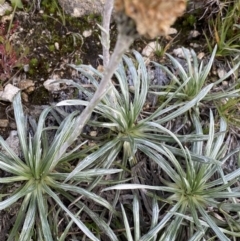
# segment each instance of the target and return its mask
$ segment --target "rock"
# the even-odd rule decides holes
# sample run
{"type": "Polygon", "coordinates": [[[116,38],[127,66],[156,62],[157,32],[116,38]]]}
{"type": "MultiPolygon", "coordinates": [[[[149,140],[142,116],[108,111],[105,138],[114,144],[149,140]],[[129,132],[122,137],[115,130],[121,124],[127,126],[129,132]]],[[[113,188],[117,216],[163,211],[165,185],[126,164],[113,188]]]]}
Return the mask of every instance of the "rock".
{"type": "Polygon", "coordinates": [[[100,15],[102,13],[105,0],[58,0],[59,3],[62,8],[65,12],[73,17],[82,17],[86,15],[92,14],[96,14],[100,15]]]}
{"type": "Polygon", "coordinates": [[[21,95],[21,99],[22,97],[23,102],[28,103],[29,102],[28,95],[26,93],[22,92],[21,95]]]}
{"type": "Polygon", "coordinates": [[[68,79],[62,80],[61,79],[58,75],[53,75],[51,79],[46,80],[43,84],[46,89],[51,92],[55,92],[65,89],[69,88],[67,87],[71,85],[72,85],[73,81],[71,80],[66,80],[68,79]],[[61,81],[61,83],[59,82],[57,81],[61,81]]]}
{"type": "Polygon", "coordinates": [[[0,128],[4,128],[8,127],[9,123],[8,119],[0,119],[0,128]]]}
{"type": "Polygon", "coordinates": [[[44,86],[48,91],[53,92],[61,90],[60,83],[53,83],[56,82],[56,79],[50,79],[46,80],[43,84],[44,86]]]}
{"type": "Polygon", "coordinates": [[[149,57],[154,54],[154,52],[158,51],[156,50],[161,50],[161,48],[160,44],[156,41],[152,42],[151,42],[146,45],[143,50],[142,53],[143,56],[149,57]]]}
{"type": "Polygon", "coordinates": [[[223,78],[227,73],[226,70],[223,69],[223,68],[219,68],[218,67],[217,72],[219,78],[223,78]]]}
{"type": "Polygon", "coordinates": [[[196,30],[192,30],[191,32],[190,30],[189,37],[190,38],[195,38],[199,36],[200,34],[200,32],[196,30]]]}
{"type": "Polygon", "coordinates": [[[21,151],[20,148],[20,144],[19,140],[18,133],[16,130],[12,130],[10,133],[9,137],[5,140],[9,146],[15,153],[18,156],[20,156],[21,151]]]}
{"type": "Polygon", "coordinates": [[[60,43],[56,42],[54,44],[56,50],[59,50],[59,44],[60,43]]]}
{"type": "Polygon", "coordinates": [[[189,56],[191,57],[191,54],[189,49],[184,48],[185,52],[184,54],[183,48],[178,48],[173,50],[173,55],[175,55],[175,56],[180,58],[184,58],[184,59],[189,56]],[[187,56],[185,56],[186,53],[187,56]]]}
{"type": "Polygon", "coordinates": [[[97,131],[91,131],[90,134],[90,136],[95,137],[97,136],[97,131]]]}
{"type": "Polygon", "coordinates": [[[202,60],[205,55],[205,53],[204,52],[200,52],[197,57],[198,57],[199,60],[202,60]]]}
{"type": "Polygon", "coordinates": [[[200,48],[202,46],[200,44],[194,43],[190,43],[190,46],[193,48],[200,48]]]}
{"type": "Polygon", "coordinates": [[[24,80],[21,80],[18,84],[18,85],[20,89],[25,91],[26,93],[30,93],[34,91],[35,87],[35,85],[33,81],[28,79],[24,80]]]}
{"type": "Polygon", "coordinates": [[[227,81],[223,81],[222,84],[223,87],[228,87],[229,86],[229,82],[227,81]]]}
{"type": "Polygon", "coordinates": [[[16,87],[11,84],[7,84],[4,89],[4,90],[0,92],[0,99],[4,101],[7,101],[12,102],[14,97],[20,90],[20,89],[16,87]]]}
{"type": "Polygon", "coordinates": [[[23,68],[24,72],[29,72],[29,64],[25,64],[24,66],[23,64],[23,68]]]}
{"type": "Polygon", "coordinates": [[[92,30],[85,30],[82,35],[86,38],[92,35],[92,30]]]}

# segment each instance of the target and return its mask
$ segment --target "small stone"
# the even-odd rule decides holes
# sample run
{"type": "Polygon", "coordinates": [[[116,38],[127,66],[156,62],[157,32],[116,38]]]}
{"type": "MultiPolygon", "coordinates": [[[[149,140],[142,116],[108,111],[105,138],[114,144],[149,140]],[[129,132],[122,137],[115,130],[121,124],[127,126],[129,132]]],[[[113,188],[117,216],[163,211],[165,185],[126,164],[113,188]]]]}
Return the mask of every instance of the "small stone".
{"type": "Polygon", "coordinates": [[[96,142],[88,142],[88,146],[91,147],[92,147],[96,146],[96,142]]]}
{"type": "Polygon", "coordinates": [[[4,128],[8,127],[9,123],[8,119],[0,119],[0,128],[4,128]]]}
{"type": "Polygon", "coordinates": [[[1,21],[2,23],[6,23],[7,21],[11,21],[13,17],[13,16],[12,12],[10,15],[6,15],[1,17],[1,21]]]}
{"type": "Polygon", "coordinates": [[[152,54],[158,50],[158,49],[161,50],[161,48],[160,44],[156,41],[148,43],[144,49],[143,48],[142,54],[143,56],[150,57],[152,55],[154,55],[152,54]]]}
{"type": "Polygon", "coordinates": [[[29,102],[28,95],[24,92],[23,91],[21,95],[23,102],[29,103],[27,102],[29,102]]]}
{"type": "Polygon", "coordinates": [[[53,83],[57,81],[54,79],[49,79],[47,80],[46,80],[43,84],[46,89],[51,92],[59,91],[61,90],[60,83],[53,83]]]}
{"type": "Polygon", "coordinates": [[[62,8],[65,13],[69,14],[73,17],[82,17],[87,15],[94,14],[100,15],[102,13],[104,5],[103,2],[106,2],[102,0],[101,1],[97,0],[79,0],[75,1],[71,0],[58,0],[58,2],[62,8]]]}
{"type": "Polygon", "coordinates": [[[97,131],[91,131],[90,134],[90,136],[95,137],[97,136],[97,131]]]}
{"type": "Polygon", "coordinates": [[[196,30],[192,30],[191,32],[190,30],[189,37],[191,38],[195,38],[199,36],[200,34],[201,33],[196,30]]]}
{"type": "Polygon", "coordinates": [[[28,93],[34,92],[32,91],[35,89],[35,85],[33,81],[28,79],[24,80],[19,81],[18,85],[20,89],[26,91],[28,93]]]}
{"type": "Polygon", "coordinates": [[[201,46],[199,44],[195,43],[190,43],[190,46],[193,48],[199,48],[201,46]]]}
{"type": "Polygon", "coordinates": [[[191,56],[190,50],[185,48],[184,47],[185,52],[184,54],[183,48],[178,48],[173,50],[173,55],[175,55],[177,57],[182,58],[186,58],[185,53],[187,56],[191,56]]]}
{"type": "Polygon", "coordinates": [[[83,32],[83,36],[86,38],[92,35],[92,30],[86,30],[83,32]]]}
{"type": "Polygon", "coordinates": [[[35,86],[32,86],[28,88],[24,91],[29,94],[33,92],[35,90],[35,86]]]}
{"type": "Polygon", "coordinates": [[[20,156],[21,151],[20,148],[20,143],[18,135],[18,132],[16,130],[12,130],[10,133],[9,137],[5,140],[11,149],[14,151],[17,156],[20,156]]]}
{"type": "Polygon", "coordinates": [[[228,81],[223,81],[222,84],[224,87],[228,87],[229,84],[228,81]]]}
{"type": "Polygon", "coordinates": [[[29,64],[25,64],[24,66],[23,64],[23,68],[24,72],[28,72],[29,70],[29,64]]]}
{"type": "Polygon", "coordinates": [[[56,50],[59,50],[59,44],[60,43],[56,42],[54,44],[56,50]]]}
{"type": "Polygon", "coordinates": [[[218,76],[219,78],[223,78],[226,74],[226,71],[223,69],[222,68],[218,68],[217,71],[218,76]]]}
{"type": "Polygon", "coordinates": [[[20,89],[16,87],[11,84],[7,84],[5,87],[3,92],[0,92],[0,99],[6,101],[12,102],[14,97],[20,90],[20,89]]]}
{"type": "Polygon", "coordinates": [[[200,52],[197,57],[198,57],[199,60],[202,60],[205,55],[205,53],[201,52],[200,52]]]}

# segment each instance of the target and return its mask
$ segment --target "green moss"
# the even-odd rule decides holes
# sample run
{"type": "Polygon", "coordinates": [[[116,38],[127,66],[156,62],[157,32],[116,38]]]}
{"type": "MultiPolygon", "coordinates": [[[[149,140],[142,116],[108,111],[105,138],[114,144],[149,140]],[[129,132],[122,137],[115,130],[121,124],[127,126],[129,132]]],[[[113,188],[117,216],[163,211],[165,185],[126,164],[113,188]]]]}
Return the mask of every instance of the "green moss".
{"type": "Polygon", "coordinates": [[[56,1],[54,0],[42,0],[41,3],[41,7],[45,10],[51,10],[49,9],[56,11],[57,7],[56,6],[56,1]]]}
{"type": "Polygon", "coordinates": [[[35,72],[35,70],[30,68],[28,72],[28,73],[30,76],[34,76],[35,72]]]}
{"type": "Polygon", "coordinates": [[[49,101],[49,94],[47,90],[43,87],[39,87],[41,88],[36,89],[31,97],[31,103],[33,103],[37,105],[41,105],[45,103],[48,103],[49,101]]]}
{"type": "Polygon", "coordinates": [[[183,20],[183,25],[186,26],[194,26],[194,24],[195,24],[197,20],[195,16],[191,14],[186,16],[184,22],[183,20]]]}
{"type": "Polygon", "coordinates": [[[38,59],[36,58],[32,58],[29,62],[30,69],[32,67],[37,67],[38,63],[38,59]]]}
{"type": "Polygon", "coordinates": [[[55,50],[55,46],[53,45],[49,45],[48,47],[49,51],[54,52],[55,50]]]}
{"type": "Polygon", "coordinates": [[[45,22],[49,16],[48,15],[44,13],[43,15],[42,13],[42,17],[45,22]]]}

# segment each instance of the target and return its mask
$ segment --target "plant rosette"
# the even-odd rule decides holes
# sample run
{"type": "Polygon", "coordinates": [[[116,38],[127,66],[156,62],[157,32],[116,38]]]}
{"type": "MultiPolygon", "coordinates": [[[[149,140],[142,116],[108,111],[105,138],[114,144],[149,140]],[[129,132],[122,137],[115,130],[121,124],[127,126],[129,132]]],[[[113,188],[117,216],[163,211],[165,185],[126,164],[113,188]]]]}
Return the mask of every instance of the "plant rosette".
{"type": "MultiPolygon", "coordinates": [[[[21,206],[19,210],[14,224],[7,240],[11,241],[18,237],[18,241],[31,240],[34,233],[42,240],[63,240],[72,224],[75,223],[82,232],[92,240],[99,240],[89,228],[84,224],[79,215],[81,213],[86,213],[101,230],[113,240],[117,240],[116,236],[106,223],[105,221],[100,218],[99,214],[93,211],[85,204],[80,200],[74,200],[79,196],[85,197],[110,210],[114,212],[113,208],[106,200],[87,189],[86,184],[94,181],[96,177],[120,172],[120,170],[114,169],[87,168],[88,165],[68,182],[64,182],[71,171],[70,161],[79,160],[87,155],[87,150],[79,149],[86,143],[81,143],[76,146],[69,149],[66,142],[74,128],[76,112],[71,114],[57,127],[45,127],[46,118],[52,108],[46,108],[41,114],[39,118],[38,124],[32,123],[34,135],[27,134],[27,119],[24,115],[19,92],[15,97],[13,101],[14,112],[21,149],[22,159],[17,155],[0,136],[0,142],[1,146],[4,151],[0,153],[0,167],[4,172],[8,173],[8,177],[0,177],[0,183],[6,185],[3,187],[11,187],[17,183],[17,189],[12,193],[4,192],[5,188],[1,189],[1,195],[0,210],[7,209],[16,202],[20,202],[21,206]],[[70,219],[69,224],[61,236],[53,232],[50,217],[52,203],[55,203],[61,211],[65,212],[70,219]],[[69,203],[75,202],[71,205],[78,208],[75,214],[65,205],[64,200],[69,203]],[[52,139],[48,134],[53,135],[53,131],[56,131],[52,139]],[[85,184],[84,188],[80,186],[82,182],[85,184]]],[[[56,219],[56,224],[60,221],[56,219]]]]}
{"type": "MultiPolygon", "coordinates": [[[[104,189],[103,191],[112,190],[125,190],[144,189],[146,194],[153,198],[151,227],[147,233],[140,233],[139,218],[139,201],[136,196],[133,201],[134,219],[134,228],[136,240],[142,241],[153,240],[182,240],[184,239],[198,241],[215,237],[222,241],[229,241],[231,237],[234,238],[240,237],[239,214],[240,208],[239,199],[240,195],[239,190],[238,180],[240,173],[240,168],[228,174],[224,173],[222,167],[227,160],[234,154],[239,153],[240,148],[235,149],[230,153],[226,155],[226,147],[224,144],[224,139],[227,126],[225,121],[221,118],[220,125],[220,135],[216,136],[214,128],[214,118],[212,112],[210,112],[209,138],[207,142],[203,141],[192,142],[191,148],[191,152],[186,147],[184,155],[175,151],[174,155],[166,147],[163,153],[159,146],[152,144],[147,150],[144,146],[140,149],[156,162],[164,173],[159,179],[163,186],[155,186],[136,184],[121,184],[104,189]],[[190,153],[195,153],[199,158],[198,160],[190,153]],[[162,214],[159,220],[159,215],[160,209],[162,214]],[[205,158],[209,158],[207,162],[205,158]],[[155,191],[159,191],[157,195],[155,191]],[[159,193],[162,193],[161,197],[159,193]]],[[[197,135],[203,133],[199,119],[196,115],[194,118],[197,135]]],[[[122,206],[123,218],[127,236],[131,237],[129,230],[127,217],[124,213],[124,209],[122,206]]]]}
{"type": "MultiPolygon", "coordinates": [[[[177,89],[174,95],[170,96],[166,101],[159,106],[155,112],[151,113],[145,113],[145,119],[141,115],[145,105],[149,88],[149,75],[143,58],[138,52],[134,51],[135,61],[128,57],[124,56],[115,74],[117,81],[117,85],[110,84],[99,104],[93,110],[97,115],[97,120],[88,120],[88,124],[96,128],[105,128],[108,130],[106,135],[98,137],[101,147],[80,163],[69,175],[67,179],[68,180],[84,168],[87,163],[89,165],[94,163],[98,166],[104,168],[110,167],[120,153],[123,153],[123,159],[121,165],[126,168],[128,161],[132,167],[137,161],[135,154],[143,144],[147,149],[153,143],[158,145],[164,152],[164,142],[175,143],[179,146],[179,150],[184,150],[181,142],[188,140],[196,140],[200,136],[192,135],[183,136],[175,134],[166,128],[164,124],[183,114],[198,104],[206,95],[213,85],[213,84],[208,85],[201,90],[194,98],[189,101],[176,104],[170,104],[175,95],[179,93],[184,86],[184,84],[177,89]]],[[[70,65],[87,78],[89,82],[93,85],[94,89],[98,89],[99,81],[103,76],[101,72],[90,66],[82,65],[70,65]]],[[[57,106],[78,105],[87,106],[90,101],[78,100],[66,100],[57,104],[57,106]]],[[[77,88],[91,100],[94,93],[71,80],[66,80],[77,88]]],[[[65,82],[63,80],[58,82],[65,82]]]]}

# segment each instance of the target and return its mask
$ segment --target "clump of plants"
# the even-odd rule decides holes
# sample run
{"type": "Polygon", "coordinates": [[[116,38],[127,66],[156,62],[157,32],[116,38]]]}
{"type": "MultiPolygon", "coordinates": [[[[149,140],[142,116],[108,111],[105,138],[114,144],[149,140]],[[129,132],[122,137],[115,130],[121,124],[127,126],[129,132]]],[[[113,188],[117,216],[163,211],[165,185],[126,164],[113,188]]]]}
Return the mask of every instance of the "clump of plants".
{"type": "MultiPolygon", "coordinates": [[[[236,240],[240,237],[239,230],[240,211],[239,198],[239,183],[240,167],[229,173],[225,173],[223,167],[230,157],[239,152],[240,148],[230,151],[225,143],[226,134],[228,127],[225,119],[214,117],[214,107],[206,108],[206,103],[231,96],[235,98],[239,97],[238,89],[229,89],[224,92],[211,94],[212,88],[234,73],[239,65],[234,66],[232,70],[214,83],[209,83],[208,78],[217,49],[215,46],[208,64],[199,63],[195,52],[191,50],[191,58],[184,49],[186,60],[186,69],[174,58],[167,54],[176,72],[154,63],[158,67],[165,71],[172,82],[167,91],[160,92],[152,89],[151,93],[164,97],[156,109],[144,108],[148,99],[151,77],[143,57],[136,51],[127,56],[123,54],[138,35],[137,29],[146,36],[154,36],[162,33],[170,25],[167,20],[149,30],[148,19],[144,22],[138,11],[129,11],[134,7],[138,9],[150,9],[154,20],[159,12],[147,2],[137,1],[121,5],[122,1],[115,1],[118,18],[119,33],[115,49],[110,58],[109,49],[109,23],[113,1],[107,0],[105,11],[105,18],[103,22],[101,42],[103,46],[104,72],[87,65],[70,65],[88,82],[87,86],[68,80],[86,99],[66,100],[44,110],[37,121],[24,115],[19,92],[15,97],[13,104],[20,145],[20,155],[16,154],[1,137],[0,142],[2,150],[0,154],[0,168],[8,174],[0,179],[0,183],[4,184],[1,195],[0,210],[5,210],[18,202],[22,204],[18,211],[15,222],[7,237],[9,241],[16,239],[22,241],[33,239],[40,240],[105,240],[107,235],[110,240],[162,241],[171,240],[176,241],[185,239],[197,241],[216,238],[222,241],[236,240]],[[190,128],[184,136],[170,125],[175,122],[189,115],[190,128]],[[58,106],[81,105],[86,108],[81,112],[73,111],[66,113],[58,106]],[[139,175],[135,169],[141,162],[144,166],[143,175],[139,175]],[[144,173],[148,167],[152,167],[149,181],[144,173]],[[87,136],[89,128],[98,134],[87,136]],[[132,206],[123,203],[133,199],[132,206]],[[89,140],[94,140],[94,145],[87,145],[89,140]],[[64,115],[63,121],[55,110],[64,115]],[[203,131],[205,123],[208,123],[207,131],[203,131]],[[49,115],[54,122],[47,122],[49,115]]],[[[160,17],[171,9],[176,18],[185,9],[186,1],[178,0],[179,7],[176,11],[164,1],[159,1],[158,6],[161,11],[160,17]]],[[[33,58],[32,64],[37,64],[33,58]]]]}
{"type": "Polygon", "coordinates": [[[237,98],[225,98],[220,101],[220,103],[216,103],[216,105],[219,115],[222,117],[227,121],[230,126],[240,126],[240,117],[239,119],[240,114],[239,97],[237,98]]]}
{"type": "MultiPolygon", "coordinates": [[[[170,60],[172,64],[173,68],[170,69],[163,65],[155,62],[152,63],[157,67],[161,68],[167,75],[170,81],[170,85],[163,86],[155,85],[150,88],[155,90],[150,92],[154,94],[163,97],[173,96],[179,101],[184,101],[193,99],[207,83],[213,64],[217,50],[217,46],[216,45],[207,64],[205,65],[203,61],[199,61],[197,56],[194,50],[189,50],[182,48],[186,62],[186,67],[185,69],[182,63],[170,54],[165,54],[170,60]],[[179,87],[180,89],[176,95],[175,92],[179,87]],[[155,91],[159,89],[161,91],[155,91]]],[[[209,101],[218,100],[227,97],[234,96],[238,96],[239,89],[230,87],[228,91],[220,91],[216,93],[208,93],[203,99],[209,101]]],[[[237,71],[239,67],[240,63],[237,63],[231,68],[229,72],[225,74],[222,78],[215,80],[213,84],[216,86],[220,84],[227,79],[237,71]]]]}
{"type": "Polygon", "coordinates": [[[209,49],[211,50],[216,43],[218,47],[217,56],[229,56],[234,57],[240,53],[240,47],[239,43],[240,33],[240,29],[237,27],[239,23],[240,6],[238,1],[234,1],[227,4],[222,3],[223,6],[216,15],[214,15],[209,19],[211,35],[212,39],[209,38],[205,35],[209,49]]]}
{"type": "MultiPolygon", "coordinates": [[[[239,215],[240,205],[238,202],[240,195],[238,191],[238,177],[240,173],[240,168],[229,174],[224,174],[222,167],[229,157],[240,150],[239,147],[226,156],[226,147],[224,143],[224,138],[227,126],[226,120],[220,119],[220,135],[215,136],[214,117],[210,110],[209,137],[207,142],[200,140],[191,142],[191,149],[186,148],[181,156],[174,152],[174,156],[166,147],[164,151],[160,150],[159,144],[154,145],[143,151],[147,153],[152,160],[157,163],[163,172],[159,179],[160,186],[155,186],[136,184],[122,184],[112,187],[106,188],[105,191],[114,189],[121,190],[125,190],[144,189],[147,196],[153,198],[151,218],[149,229],[144,234],[140,227],[140,212],[139,208],[141,201],[136,195],[133,200],[134,234],[134,239],[132,237],[128,219],[122,206],[124,224],[128,240],[134,240],[145,241],[150,240],[198,240],[216,238],[222,241],[232,240],[236,240],[240,236],[239,215]],[[161,213],[161,218],[158,217],[161,213]]],[[[198,117],[194,115],[195,134],[203,135],[203,131],[200,123],[198,117]]]]}
{"type": "MultiPolygon", "coordinates": [[[[72,212],[63,201],[70,203],[74,201],[78,195],[82,195],[114,212],[113,208],[106,200],[90,191],[85,188],[79,186],[79,184],[93,181],[98,176],[107,175],[119,172],[121,170],[92,168],[88,169],[88,165],[69,182],[64,181],[71,170],[71,161],[84,157],[87,153],[87,149],[79,150],[84,143],[77,144],[73,149],[67,151],[65,144],[70,134],[74,131],[75,117],[77,113],[73,113],[66,118],[58,127],[51,126],[49,127],[45,125],[46,119],[51,109],[50,107],[44,110],[39,119],[37,124],[32,120],[32,125],[33,135],[28,134],[27,124],[27,119],[24,115],[22,107],[20,93],[18,93],[15,98],[13,103],[14,111],[21,151],[21,158],[12,150],[4,140],[0,136],[0,142],[2,149],[0,156],[0,168],[8,173],[8,177],[0,177],[0,183],[4,184],[1,194],[0,210],[6,209],[15,203],[20,201],[21,205],[16,220],[8,237],[8,241],[16,240],[20,241],[29,240],[34,237],[43,240],[64,240],[67,235],[59,232],[55,233],[51,224],[51,207],[53,204],[58,206],[58,214],[62,211],[66,213],[82,232],[92,240],[99,240],[81,220],[80,213],[86,213],[100,229],[114,240],[117,240],[115,235],[105,222],[97,213],[92,211],[80,200],[76,201],[74,205],[79,208],[78,215],[72,212]],[[8,188],[12,189],[12,193],[7,193],[8,188]],[[14,184],[18,184],[16,188],[13,188],[14,184]]],[[[70,226],[65,226],[68,231],[70,226]]]]}

